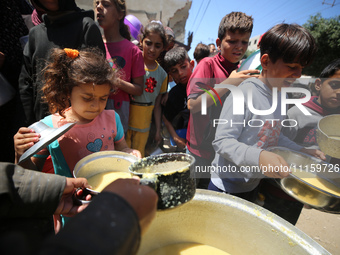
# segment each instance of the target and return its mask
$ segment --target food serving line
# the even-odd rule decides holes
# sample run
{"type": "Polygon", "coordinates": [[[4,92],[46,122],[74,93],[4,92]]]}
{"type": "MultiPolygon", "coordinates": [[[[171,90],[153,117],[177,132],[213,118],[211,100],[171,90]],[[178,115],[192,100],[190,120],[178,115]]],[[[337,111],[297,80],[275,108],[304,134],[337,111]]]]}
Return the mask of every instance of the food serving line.
{"type": "MultiPolygon", "coordinates": [[[[153,251],[163,247],[180,243],[193,244],[202,244],[219,249],[225,254],[330,254],[327,250],[297,228],[278,216],[259,206],[234,196],[195,188],[195,180],[189,175],[194,166],[194,158],[187,154],[179,153],[170,153],[155,155],[140,159],[126,153],[115,151],[104,151],[94,153],[84,158],[77,163],[74,170],[74,177],[86,177],[93,189],[88,191],[94,195],[101,191],[96,189],[97,184],[90,183],[94,176],[101,175],[99,180],[103,181],[105,174],[111,173],[135,175],[141,177],[141,184],[150,186],[155,189],[159,197],[157,215],[147,232],[143,235],[139,255],[146,255],[153,251]]],[[[312,156],[280,147],[273,147],[268,150],[280,155],[287,161],[288,165],[296,165],[300,169],[292,169],[291,175],[278,181],[284,191],[291,196],[314,209],[329,213],[340,214],[340,166],[331,165],[312,156]],[[310,182],[311,179],[318,180],[318,183],[310,182]]],[[[320,148],[324,153],[333,157],[340,158],[340,115],[331,115],[323,118],[318,122],[317,139],[320,148]]],[[[36,143],[36,148],[40,149],[59,137],[59,133],[66,132],[65,129],[59,131],[55,130],[49,132],[49,138],[41,139],[44,144],[36,143]]],[[[109,183],[113,180],[105,180],[109,183]]]]}

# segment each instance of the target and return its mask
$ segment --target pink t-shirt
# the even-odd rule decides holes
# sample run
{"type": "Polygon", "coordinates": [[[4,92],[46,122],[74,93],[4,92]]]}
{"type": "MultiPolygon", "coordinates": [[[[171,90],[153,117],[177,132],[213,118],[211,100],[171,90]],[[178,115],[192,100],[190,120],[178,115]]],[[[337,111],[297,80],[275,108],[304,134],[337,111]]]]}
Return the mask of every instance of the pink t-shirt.
{"type": "MultiPolygon", "coordinates": [[[[122,141],[124,138],[124,134],[120,123],[119,116],[112,110],[105,110],[89,123],[79,125],[75,125],[63,135],[57,139],[64,158],[70,170],[72,171],[79,160],[95,152],[111,150],[115,149],[114,143],[122,141]]],[[[67,123],[59,114],[54,114],[44,118],[52,117],[52,123],[55,128],[61,127],[67,123]]],[[[48,149],[45,147],[39,154],[48,149]]],[[[57,160],[54,162],[62,162],[62,160],[55,159],[57,160]]],[[[54,157],[54,153],[50,151],[51,156],[54,157]]],[[[57,169],[57,166],[53,167],[57,169]]]]}
{"type": "MultiPolygon", "coordinates": [[[[235,64],[231,63],[222,56],[221,53],[219,53],[213,57],[209,57],[202,59],[194,70],[188,82],[187,90],[188,100],[192,98],[196,98],[205,92],[200,88],[210,90],[208,86],[202,86],[195,83],[200,83],[207,84],[212,87],[228,78],[231,72],[237,68],[237,63],[235,64]]],[[[194,114],[190,113],[190,116],[187,131],[187,146],[190,152],[206,159],[213,159],[211,142],[213,138],[204,139],[211,133],[211,128],[209,124],[210,119],[209,114],[203,115],[199,112],[194,114]]],[[[211,109],[216,113],[219,109],[211,109]]]]}
{"type": "MultiPolygon", "coordinates": [[[[105,43],[106,51],[106,56],[108,60],[111,64],[114,69],[119,68],[120,72],[119,73],[121,79],[126,81],[131,82],[133,78],[144,76],[145,72],[144,67],[144,62],[141,50],[135,45],[131,42],[126,39],[118,42],[105,43]]],[[[130,99],[129,94],[119,89],[116,93],[110,95],[108,101],[106,109],[113,109],[119,114],[125,131],[127,130],[128,123],[129,109],[129,105],[130,99]]]]}

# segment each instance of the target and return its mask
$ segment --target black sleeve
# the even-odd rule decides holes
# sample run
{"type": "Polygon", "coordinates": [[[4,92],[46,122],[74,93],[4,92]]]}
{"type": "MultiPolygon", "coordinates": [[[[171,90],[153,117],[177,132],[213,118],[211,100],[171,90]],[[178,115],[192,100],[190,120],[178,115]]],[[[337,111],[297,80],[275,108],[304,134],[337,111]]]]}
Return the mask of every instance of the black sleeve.
{"type": "Polygon", "coordinates": [[[104,254],[132,255],[137,253],[140,243],[140,230],[138,218],[131,206],[121,197],[112,193],[107,193],[103,192],[93,199],[89,206],[81,213],[76,216],[68,222],[62,230],[54,237],[45,242],[40,254],[88,254],[90,255],[97,254],[106,255],[104,254]]]}
{"type": "Polygon", "coordinates": [[[25,46],[23,53],[23,63],[21,68],[21,72],[19,78],[19,89],[20,97],[23,107],[27,123],[34,123],[35,121],[34,109],[34,104],[33,100],[34,96],[33,85],[33,78],[32,68],[33,54],[31,51],[30,45],[33,44],[28,42],[25,46]]]}
{"type": "Polygon", "coordinates": [[[59,203],[60,198],[63,193],[66,183],[65,177],[43,173],[35,171],[23,169],[22,167],[9,163],[0,163],[0,219],[13,218],[25,218],[36,217],[36,218],[49,216],[54,213],[59,203]]]}
{"type": "Polygon", "coordinates": [[[83,27],[84,25],[84,46],[88,46],[97,47],[102,51],[105,56],[106,54],[106,50],[102,37],[100,30],[94,21],[89,18],[85,18],[83,22],[84,22],[83,27]]]}

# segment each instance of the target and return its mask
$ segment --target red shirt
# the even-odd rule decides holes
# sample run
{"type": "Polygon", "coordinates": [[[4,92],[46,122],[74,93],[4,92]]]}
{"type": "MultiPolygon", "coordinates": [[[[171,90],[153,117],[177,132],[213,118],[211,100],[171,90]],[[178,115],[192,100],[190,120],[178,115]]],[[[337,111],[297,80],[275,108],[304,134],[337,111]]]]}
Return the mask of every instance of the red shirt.
{"type": "MultiPolygon", "coordinates": [[[[202,59],[195,69],[188,82],[187,90],[188,100],[196,98],[205,92],[201,88],[209,90],[209,86],[213,87],[228,78],[231,72],[237,68],[237,63],[232,63],[227,60],[219,53],[213,57],[209,57],[202,59]],[[196,85],[197,82],[210,85],[208,86],[196,85]]],[[[213,150],[211,144],[214,138],[215,129],[210,124],[209,110],[206,115],[201,115],[200,111],[194,114],[190,113],[189,122],[187,132],[187,146],[190,152],[206,159],[213,159],[213,150]]],[[[210,111],[219,116],[219,112],[221,111],[221,107],[216,109],[213,104],[210,111]]]]}

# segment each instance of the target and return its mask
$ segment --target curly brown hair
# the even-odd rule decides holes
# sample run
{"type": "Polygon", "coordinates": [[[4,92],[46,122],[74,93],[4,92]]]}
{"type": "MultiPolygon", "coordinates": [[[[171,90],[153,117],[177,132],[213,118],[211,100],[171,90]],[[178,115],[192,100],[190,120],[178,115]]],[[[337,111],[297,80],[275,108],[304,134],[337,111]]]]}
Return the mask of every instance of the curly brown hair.
{"type": "Polygon", "coordinates": [[[92,83],[94,85],[110,85],[113,89],[117,78],[116,71],[114,71],[102,52],[97,48],[86,48],[79,51],[78,57],[72,58],[68,56],[65,50],[57,48],[54,48],[51,53],[49,63],[44,70],[44,74],[45,84],[42,88],[43,96],[43,100],[49,104],[49,109],[51,113],[58,113],[65,118],[64,112],[70,105],[68,99],[71,94],[73,88],[82,84],[92,83]]]}

